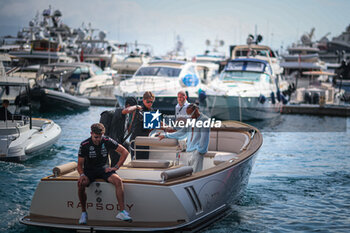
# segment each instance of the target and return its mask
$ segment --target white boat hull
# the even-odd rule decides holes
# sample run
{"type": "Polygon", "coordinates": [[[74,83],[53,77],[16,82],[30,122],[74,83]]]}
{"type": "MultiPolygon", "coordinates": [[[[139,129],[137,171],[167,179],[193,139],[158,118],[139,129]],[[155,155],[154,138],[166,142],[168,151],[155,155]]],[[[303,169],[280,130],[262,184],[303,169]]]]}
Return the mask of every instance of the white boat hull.
{"type": "MultiPolygon", "coordinates": [[[[222,131],[214,131],[210,136],[211,140],[210,147],[231,152],[221,152],[214,151],[204,156],[203,171],[193,174],[189,174],[168,180],[158,177],[161,171],[169,171],[182,168],[181,161],[179,166],[174,166],[166,169],[122,167],[117,172],[123,180],[124,185],[125,207],[133,219],[132,223],[117,221],[115,217],[119,207],[115,195],[115,189],[112,184],[99,180],[93,183],[86,189],[87,197],[87,203],[88,221],[87,225],[79,225],[78,220],[81,213],[81,207],[78,196],[77,184],[78,176],[76,171],[60,176],[49,176],[41,180],[33,197],[29,215],[21,219],[21,223],[29,225],[69,229],[112,231],[147,231],[186,230],[203,227],[212,220],[218,217],[220,213],[226,210],[231,202],[239,198],[247,184],[257,154],[262,142],[261,134],[255,129],[244,124],[235,123],[237,127],[233,133],[227,127],[222,131]],[[216,164],[219,154],[223,157],[223,153],[230,156],[216,164]]],[[[159,143],[158,139],[154,137],[153,143],[159,143]]],[[[168,156],[168,154],[161,154],[161,158],[168,156]]],[[[180,159],[185,159],[183,154],[180,159]]]]}
{"type": "Polygon", "coordinates": [[[19,162],[24,161],[32,157],[36,153],[49,147],[55,143],[60,136],[61,132],[61,128],[57,124],[52,121],[44,119],[34,118],[32,119],[33,125],[32,129],[30,129],[28,124],[21,127],[14,128],[10,126],[2,127],[0,131],[2,132],[0,136],[1,148],[1,153],[0,160],[7,161],[19,162]]]}
{"type": "Polygon", "coordinates": [[[271,98],[267,98],[263,104],[259,102],[259,97],[245,97],[222,95],[207,95],[205,104],[201,104],[201,106],[207,114],[213,118],[224,120],[237,120],[241,121],[262,120],[274,118],[280,114],[281,106],[276,99],[276,104],[271,104],[271,98]]]}
{"type": "MultiPolygon", "coordinates": [[[[231,201],[236,200],[247,184],[250,173],[256,156],[252,156],[250,159],[229,168],[225,170],[203,178],[186,183],[172,186],[166,186],[148,185],[128,183],[124,183],[125,201],[127,210],[133,218],[133,222],[140,223],[140,227],[130,228],[128,226],[127,230],[170,230],[187,227],[219,210],[223,211],[231,201]],[[193,204],[197,201],[192,201],[191,197],[188,193],[189,188],[197,194],[199,204],[193,204]],[[158,224],[162,222],[169,225],[161,227],[158,224]]],[[[77,195],[77,181],[43,181],[39,183],[36,193],[41,195],[34,195],[32,202],[31,215],[46,216],[56,218],[69,219],[73,219],[74,224],[48,224],[44,222],[37,222],[33,223],[29,217],[26,217],[21,220],[24,224],[32,225],[76,229],[82,229],[87,228],[83,226],[75,225],[81,212],[80,204],[77,195]],[[52,196],[59,197],[52,201],[52,196]]],[[[103,221],[116,221],[115,217],[118,207],[114,192],[114,188],[111,184],[104,182],[94,182],[87,190],[87,194],[88,198],[87,202],[89,219],[103,221]],[[100,194],[95,190],[101,190],[100,194]],[[99,197],[101,201],[97,202],[99,197]]],[[[92,226],[87,227],[99,230],[110,230],[110,227],[98,226],[92,226]]],[[[121,227],[113,227],[113,230],[126,230],[122,225],[121,227]]]]}

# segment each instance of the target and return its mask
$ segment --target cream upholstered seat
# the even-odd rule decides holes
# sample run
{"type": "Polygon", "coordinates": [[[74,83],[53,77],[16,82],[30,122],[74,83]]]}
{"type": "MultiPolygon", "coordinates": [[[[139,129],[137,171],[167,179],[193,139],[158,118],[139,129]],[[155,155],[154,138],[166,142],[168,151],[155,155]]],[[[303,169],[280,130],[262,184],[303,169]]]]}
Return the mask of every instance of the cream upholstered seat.
{"type": "Polygon", "coordinates": [[[153,137],[139,136],[135,138],[135,145],[140,146],[149,146],[168,147],[178,147],[179,145],[178,141],[175,139],[173,139],[165,138],[161,140],[160,141],[158,137],[153,137]]]}
{"type": "Polygon", "coordinates": [[[167,160],[149,160],[137,159],[139,160],[134,160],[130,162],[127,166],[129,167],[138,168],[168,168],[172,166],[173,166],[173,161],[167,160]]]}

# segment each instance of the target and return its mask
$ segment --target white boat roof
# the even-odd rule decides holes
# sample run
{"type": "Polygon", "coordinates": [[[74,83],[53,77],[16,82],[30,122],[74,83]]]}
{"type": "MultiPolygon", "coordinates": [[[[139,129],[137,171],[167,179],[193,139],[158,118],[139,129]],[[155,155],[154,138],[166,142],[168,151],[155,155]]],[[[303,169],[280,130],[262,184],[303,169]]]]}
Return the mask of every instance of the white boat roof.
{"type": "Polygon", "coordinates": [[[20,77],[10,76],[4,76],[0,77],[0,86],[24,86],[29,85],[28,79],[20,77]]]}
{"type": "Polygon", "coordinates": [[[181,66],[186,64],[188,62],[183,61],[173,60],[155,60],[148,62],[147,66],[148,65],[149,66],[161,65],[168,66],[181,66]]]}

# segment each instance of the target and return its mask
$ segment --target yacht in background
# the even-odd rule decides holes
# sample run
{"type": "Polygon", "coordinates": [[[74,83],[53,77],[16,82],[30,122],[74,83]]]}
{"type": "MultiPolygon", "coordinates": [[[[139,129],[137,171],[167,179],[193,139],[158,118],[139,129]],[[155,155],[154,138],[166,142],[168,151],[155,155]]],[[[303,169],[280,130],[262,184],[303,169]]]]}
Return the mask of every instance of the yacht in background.
{"type": "Polygon", "coordinates": [[[283,102],[286,103],[286,99],[282,94],[277,82],[278,78],[274,73],[271,65],[267,61],[254,58],[239,58],[237,59],[229,60],[221,73],[219,78],[210,83],[207,89],[203,91],[200,106],[207,115],[213,118],[224,120],[235,120],[244,121],[269,119],[275,117],[280,114],[280,108],[283,102]]]}
{"type": "Polygon", "coordinates": [[[130,51],[131,51],[128,55],[115,53],[114,54],[112,58],[111,64],[111,68],[118,71],[119,76],[124,76],[124,78],[127,78],[132,76],[140,66],[147,63],[152,60],[153,49],[151,45],[147,44],[141,44],[136,41],[135,43],[129,43],[127,44],[129,52],[130,51]]]}
{"type": "Polygon", "coordinates": [[[155,60],[141,66],[131,78],[120,82],[119,86],[115,87],[115,94],[120,106],[124,106],[126,98],[130,96],[135,96],[138,100],[142,100],[144,92],[151,91],[156,97],[153,108],[158,109],[163,113],[168,113],[173,114],[177,103],[177,95],[178,91],[183,90],[187,92],[190,102],[195,102],[198,98],[198,91],[203,84],[201,79],[196,69],[196,64],[191,62],[164,60],[155,60]]]}
{"type": "Polygon", "coordinates": [[[299,82],[295,79],[302,78],[306,78],[303,76],[303,72],[312,71],[320,71],[326,69],[325,63],[321,61],[319,55],[320,49],[318,48],[316,43],[312,41],[315,29],[313,27],[310,33],[306,33],[302,35],[299,42],[287,48],[288,53],[282,55],[283,61],[282,59],[281,65],[284,69],[284,75],[289,78],[296,83],[299,82]]]}
{"type": "Polygon", "coordinates": [[[204,54],[196,55],[194,59],[194,61],[197,65],[197,69],[200,74],[200,75],[204,77],[204,83],[208,84],[219,76],[219,72],[220,64],[221,62],[225,61],[226,57],[223,53],[215,52],[211,52],[207,50],[204,54]]]}

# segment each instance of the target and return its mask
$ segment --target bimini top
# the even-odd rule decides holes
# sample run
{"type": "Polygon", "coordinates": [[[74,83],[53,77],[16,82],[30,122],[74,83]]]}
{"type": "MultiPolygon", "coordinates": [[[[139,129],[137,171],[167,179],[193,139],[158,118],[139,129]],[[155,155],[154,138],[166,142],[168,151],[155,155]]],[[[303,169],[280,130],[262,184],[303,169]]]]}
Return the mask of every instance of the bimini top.
{"type": "Polygon", "coordinates": [[[250,58],[239,58],[241,59],[236,59],[228,61],[227,65],[226,65],[224,70],[229,72],[234,71],[240,71],[255,72],[259,72],[272,74],[272,70],[271,67],[267,61],[258,59],[250,58]]]}

